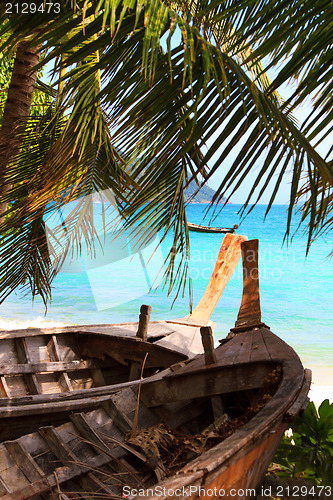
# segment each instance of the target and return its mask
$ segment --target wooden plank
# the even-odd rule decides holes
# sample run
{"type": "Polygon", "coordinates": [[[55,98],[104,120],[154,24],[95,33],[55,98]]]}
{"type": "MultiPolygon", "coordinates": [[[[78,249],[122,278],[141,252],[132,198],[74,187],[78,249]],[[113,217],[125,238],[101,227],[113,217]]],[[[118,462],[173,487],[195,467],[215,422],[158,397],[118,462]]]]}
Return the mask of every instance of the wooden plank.
{"type": "Polygon", "coordinates": [[[102,370],[98,367],[96,368],[91,368],[90,371],[94,384],[95,387],[101,387],[106,385],[102,370]]]}
{"type": "Polygon", "coordinates": [[[189,319],[202,325],[207,325],[210,318],[226,286],[236,267],[241,255],[241,243],[248,239],[246,236],[231,234],[226,234],[222,242],[213,272],[207,287],[199,303],[188,318],[189,319]]]}
{"type": "MultiPolygon", "coordinates": [[[[87,473],[86,467],[70,466],[72,467],[61,467],[60,469],[56,469],[56,476],[53,474],[49,475],[45,478],[23,486],[16,485],[19,487],[15,490],[15,496],[11,493],[4,494],[1,500],[25,500],[50,491],[52,488],[56,488],[60,485],[77,478],[87,473]]],[[[98,468],[110,462],[110,457],[98,455],[90,462],[91,468],[98,468]]]]}
{"type": "Polygon", "coordinates": [[[272,360],[275,361],[283,361],[297,359],[299,362],[299,357],[292,348],[267,328],[261,328],[261,333],[266,346],[272,360]]]}
{"type": "MultiPolygon", "coordinates": [[[[202,343],[204,348],[204,352],[205,364],[208,366],[216,363],[216,354],[214,348],[214,344],[213,331],[211,326],[200,327],[200,331],[202,339],[202,343]]],[[[220,395],[216,395],[211,397],[211,401],[214,418],[216,420],[222,415],[224,414],[224,409],[221,397],[220,395]]]]}
{"type": "Polygon", "coordinates": [[[225,411],[221,396],[220,395],[216,395],[211,397],[211,401],[214,418],[214,420],[218,420],[221,416],[225,414],[225,411]]]}
{"type": "MultiPolygon", "coordinates": [[[[215,349],[216,363],[219,367],[233,365],[235,360],[238,356],[240,348],[244,342],[245,334],[246,333],[242,333],[233,337],[231,340],[215,349]]],[[[201,371],[205,365],[204,361],[204,357],[198,357],[189,362],[175,373],[170,372],[167,376],[171,378],[172,377],[177,376],[181,374],[194,373],[197,371],[201,371]]]]}
{"type": "Polygon", "coordinates": [[[222,365],[231,365],[235,364],[235,360],[238,356],[240,347],[242,343],[242,337],[236,336],[226,343],[216,348],[216,352],[217,364],[222,365]]]}
{"type": "Polygon", "coordinates": [[[10,396],[10,392],[7,384],[6,379],[4,376],[1,376],[0,379],[0,385],[1,397],[8,397],[10,396]]]}
{"type": "Polygon", "coordinates": [[[128,361],[135,361],[142,363],[147,351],[149,356],[146,361],[146,368],[155,368],[168,367],[172,364],[180,361],[186,359],[185,355],[148,342],[143,341],[138,338],[128,338],[110,337],[98,335],[80,335],[78,342],[82,356],[93,357],[104,359],[106,355],[113,357],[118,360],[121,364],[128,364],[128,361]]]}
{"type": "Polygon", "coordinates": [[[41,427],[38,431],[54,454],[58,457],[60,461],[67,465],[75,463],[77,459],[74,453],[70,449],[67,444],[66,444],[53,426],[44,426],[46,427],[41,427]]]}
{"type": "Polygon", "coordinates": [[[290,408],[287,411],[284,417],[284,422],[288,422],[288,423],[292,422],[295,418],[305,410],[309,403],[308,393],[310,389],[311,385],[312,375],[311,370],[305,368],[304,379],[303,384],[300,392],[297,398],[290,408]]]}
{"type": "Polygon", "coordinates": [[[14,340],[14,343],[16,348],[18,359],[21,363],[29,363],[30,359],[29,355],[27,351],[26,343],[24,338],[18,338],[14,340]]]}
{"type": "Polygon", "coordinates": [[[61,359],[58,344],[57,340],[56,335],[52,335],[47,345],[47,347],[49,355],[51,361],[60,361],[61,359]]]}
{"type": "MultiPolygon", "coordinates": [[[[57,457],[66,465],[69,463],[78,464],[83,460],[79,459],[62,438],[58,431],[53,426],[38,429],[40,433],[47,442],[49,446],[57,457]]],[[[93,473],[89,472],[89,462],[86,468],[86,472],[80,480],[80,482],[83,488],[94,491],[98,488],[99,493],[105,493],[109,494],[112,492],[97,479],[93,473]]],[[[95,434],[95,440],[97,436],[90,427],[89,433],[92,438],[95,434]]],[[[85,429],[90,426],[82,418],[81,424],[85,425],[85,429]]],[[[98,445],[96,450],[97,454],[102,455],[98,445]]],[[[108,447],[104,444],[104,449],[109,452],[108,447]]],[[[111,460],[110,454],[108,454],[108,459],[111,460]]],[[[77,421],[81,420],[79,416],[77,421]]]]}
{"type": "Polygon", "coordinates": [[[238,363],[247,363],[250,361],[251,353],[252,340],[253,334],[253,329],[248,332],[238,334],[238,341],[237,352],[233,360],[233,363],[237,364],[238,363]]]}
{"type": "Polygon", "coordinates": [[[248,241],[242,243],[243,277],[243,292],[241,304],[235,327],[241,327],[258,326],[261,322],[261,314],[259,288],[258,252],[258,246],[259,242],[257,239],[248,241]]]}
{"type": "Polygon", "coordinates": [[[129,381],[132,381],[140,379],[141,370],[141,366],[139,362],[133,361],[130,364],[129,377],[129,381]]]}
{"type": "MultiPolygon", "coordinates": [[[[149,305],[142,305],[140,309],[139,322],[138,330],[136,336],[146,342],[148,338],[148,328],[152,307],[149,305]]],[[[136,380],[140,378],[141,370],[141,364],[137,361],[130,361],[129,381],[136,380]]]]}
{"type": "Polygon", "coordinates": [[[143,381],[141,387],[141,394],[140,398],[147,407],[156,406],[165,404],[176,401],[186,400],[194,398],[206,397],[262,387],[264,378],[270,374],[273,367],[272,363],[262,362],[258,363],[243,364],[216,368],[213,364],[211,368],[205,367],[205,370],[176,377],[166,377],[161,380],[153,382],[147,381],[143,381]]]}
{"type": "Polygon", "coordinates": [[[59,376],[58,381],[60,387],[63,392],[72,391],[73,389],[71,382],[67,373],[65,372],[59,376]]]}
{"type": "Polygon", "coordinates": [[[46,475],[44,473],[28,452],[24,449],[18,441],[8,441],[3,444],[7,449],[13,458],[17,465],[27,478],[30,482],[37,481],[46,475]]]}
{"type": "Polygon", "coordinates": [[[262,335],[262,330],[258,329],[254,329],[256,330],[253,330],[251,351],[250,360],[254,362],[256,361],[265,360],[270,360],[271,358],[270,354],[269,353],[265,342],[262,335]]]}
{"type": "Polygon", "coordinates": [[[3,404],[7,406],[8,404],[10,405],[13,398],[22,397],[32,397],[29,392],[29,390],[23,377],[23,376],[6,376],[6,383],[8,388],[9,396],[8,398],[0,398],[0,405],[3,404]]]}
{"type": "MultiPolygon", "coordinates": [[[[50,340],[47,345],[49,356],[51,361],[56,362],[62,361],[61,359],[60,352],[56,335],[52,335],[50,340]]],[[[63,372],[59,377],[58,375],[58,383],[60,388],[62,392],[65,392],[73,390],[73,388],[71,382],[67,373],[63,372]]]]}
{"type": "MultiPolygon", "coordinates": [[[[98,365],[99,364],[90,359],[88,364],[91,363],[91,375],[94,382],[95,386],[101,386],[106,385],[102,372],[98,365]]],[[[51,360],[56,361],[61,361],[61,351],[59,347],[57,339],[55,335],[53,335],[48,345],[49,349],[50,355],[51,360]]],[[[67,373],[64,372],[59,378],[59,383],[61,387],[64,392],[68,390],[73,390],[73,385],[67,373]]],[[[67,371],[70,371],[69,367],[64,369],[67,371]]],[[[74,363],[78,363],[75,360],[74,363]]],[[[82,370],[83,368],[77,368],[82,370]]]]}
{"type": "Polygon", "coordinates": [[[74,371],[92,369],[99,368],[99,364],[94,360],[82,360],[80,361],[72,361],[70,362],[60,361],[44,363],[27,363],[8,366],[9,365],[0,365],[0,373],[4,375],[28,374],[49,373],[67,371],[74,371]]]}
{"type": "MultiPolygon", "coordinates": [[[[98,364],[92,360],[89,360],[88,365],[91,363],[91,375],[94,382],[95,386],[102,386],[106,385],[102,372],[98,364]]],[[[57,339],[55,335],[53,335],[48,345],[51,361],[60,361],[60,357],[61,355],[57,339]]],[[[73,386],[68,374],[64,372],[59,378],[59,383],[61,387],[64,392],[68,390],[73,390],[73,386]]],[[[65,367],[66,372],[71,370],[65,367]]],[[[77,361],[72,362],[77,364],[77,361]]],[[[82,368],[77,369],[84,369],[82,365],[82,368]]],[[[74,368],[75,370],[78,368],[74,368]]]]}
{"type": "MultiPolygon", "coordinates": [[[[215,348],[216,360],[217,365],[222,366],[226,366],[235,364],[248,363],[251,359],[251,349],[254,331],[256,336],[261,335],[266,348],[262,347],[265,354],[265,358],[274,361],[281,361],[287,359],[295,359],[296,354],[294,350],[273,333],[266,327],[239,333],[232,338],[226,343],[215,348]]],[[[175,376],[192,373],[203,370],[204,364],[204,357],[199,357],[192,360],[175,373],[170,372],[167,376],[171,378],[175,376]]]]}
{"type": "Polygon", "coordinates": [[[214,342],[213,331],[211,327],[212,326],[206,326],[200,328],[201,337],[204,350],[205,364],[208,365],[216,363],[216,355],[214,349],[214,342]]]}
{"type": "Polygon", "coordinates": [[[8,486],[1,476],[0,477],[0,495],[1,497],[11,492],[10,488],[8,486]]]}
{"type": "Polygon", "coordinates": [[[99,450],[99,454],[103,450],[109,453],[110,451],[109,447],[106,444],[98,433],[90,425],[86,415],[83,413],[75,413],[70,416],[71,420],[82,436],[90,442],[96,445],[99,450]]]}
{"type": "Polygon", "coordinates": [[[0,456],[0,461],[1,465],[0,469],[1,471],[1,480],[2,478],[4,488],[10,491],[14,491],[18,485],[24,486],[29,482],[27,478],[21,471],[17,466],[15,461],[6,448],[2,443],[1,445],[0,456]]]}
{"type": "Polygon", "coordinates": [[[20,417],[24,416],[28,418],[35,415],[37,419],[39,415],[56,414],[58,413],[64,417],[66,413],[73,411],[80,411],[84,409],[92,409],[97,407],[103,403],[108,401],[110,395],[104,395],[98,396],[63,401],[59,399],[51,404],[48,402],[13,406],[9,407],[5,406],[0,407],[0,418],[5,418],[20,417]]]}
{"type": "Polygon", "coordinates": [[[49,372],[47,373],[42,373],[36,374],[39,383],[43,394],[55,393],[57,394],[61,392],[61,388],[58,382],[58,374],[56,373],[49,372]]]}
{"type": "Polygon", "coordinates": [[[59,356],[59,360],[64,361],[80,361],[82,358],[78,344],[78,339],[80,334],[76,332],[61,333],[56,336],[59,356]]]}
{"type": "Polygon", "coordinates": [[[24,340],[25,347],[28,354],[29,361],[32,363],[49,362],[50,358],[48,350],[47,345],[49,338],[49,336],[45,335],[33,337],[26,337],[24,340]]]}
{"type": "MultiPolygon", "coordinates": [[[[27,347],[26,342],[24,338],[16,338],[15,341],[15,345],[17,350],[18,356],[20,363],[31,363],[31,361],[27,347]]],[[[42,390],[35,374],[31,373],[23,373],[23,376],[27,385],[28,389],[31,394],[38,394],[42,393],[42,390]]]]}
{"type": "Polygon", "coordinates": [[[202,405],[198,405],[197,401],[181,404],[177,403],[179,407],[169,412],[166,418],[164,416],[163,411],[167,409],[163,407],[158,407],[154,408],[154,412],[161,417],[163,421],[168,423],[171,428],[177,428],[196,418],[202,414],[204,410],[202,405]],[[160,408],[163,412],[160,413],[160,408]]]}
{"type": "MultiPolygon", "coordinates": [[[[51,403],[58,406],[59,400],[62,402],[68,402],[87,398],[106,397],[123,389],[139,384],[140,380],[136,382],[125,382],[103,387],[93,387],[90,389],[78,390],[66,393],[62,393],[60,398],[58,394],[48,394],[28,395],[17,397],[11,397],[7,399],[3,398],[0,398],[0,413],[4,407],[12,409],[17,406],[27,406],[33,402],[35,404],[51,403]]],[[[150,380],[155,379],[159,379],[161,375],[157,374],[150,377],[150,380]]]]}
{"type": "Polygon", "coordinates": [[[110,399],[102,404],[103,407],[107,413],[112,418],[115,425],[125,434],[131,431],[133,423],[130,420],[125,413],[121,412],[116,404],[110,396],[110,399]]]}
{"type": "Polygon", "coordinates": [[[111,498],[117,495],[119,498],[119,493],[113,490],[101,481],[93,473],[89,473],[81,478],[80,483],[86,492],[82,498],[87,498],[87,491],[93,490],[91,498],[93,499],[95,497],[94,493],[96,493],[98,497],[102,496],[102,498],[111,498]]]}
{"type": "MultiPolygon", "coordinates": [[[[121,323],[86,325],[70,325],[62,327],[44,328],[35,328],[11,330],[0,330],[0,340],[5,339],[10,339],[24,337],[29,337],[41,335],[53,335],[77,333],[84,333],[84,332],[101,334],[106,335],[110,335],[135,336],[138,328],[138,322],[125,322],[121,323]]],[[[167,321],[161,320],[154,320],[149,323],[148,335],[149,337],[160,336],[163,331],[167,332],[169,331],[167,321]]]]}
{"type": "Polygon", "coordinates": [[[6,339],[2,339],[0,343],[0,364],[4,364],[5,363],[10,364],[14,364],[18,362],[17,355],[17,351],[15,345],[14,340],[10,338],[6,339]]]}
{"type": "Polygon", "coordinates": [[[85,390],[90,389],[94,387],[94,382],[91,376],[91,374],[90,370],[84,370],[79,372],[75,371],[71,372],[71,383],[73,387],[73,391],[80,390],[85,390]]]}
{"type": "MultiPolygon", "coordinates": [[[[23,415],[25,411],[27,415],[31,415],[41,413],[65,411],[81,410],[85,405],[93,407],[109,399],[111,394],[115,394],[124,389],[139,385],[140,381],[118,383],[103,387],[93,387],[90,389],[78,390],[65,393],[61,393],[61,397],[57,394],[44,394],[5,398],[0,398],[0,417],[5,418],[13,415],[17,408],[16,415],[23,415]]],[[[169,369],[151,376],[150,375],[149,380],[159,380],[164,373],[169,373],[169,369]]]]}

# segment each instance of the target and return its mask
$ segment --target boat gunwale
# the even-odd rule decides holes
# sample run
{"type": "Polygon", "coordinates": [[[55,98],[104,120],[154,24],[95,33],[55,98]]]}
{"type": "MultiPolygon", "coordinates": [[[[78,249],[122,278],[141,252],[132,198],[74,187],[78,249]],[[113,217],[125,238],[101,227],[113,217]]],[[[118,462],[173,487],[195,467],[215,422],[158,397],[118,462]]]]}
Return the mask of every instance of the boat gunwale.
{"type": "MultiPolygon", "coordinates": [[[[93,331],[94,328],[101,328],[107,330],[108,328],[120,326],[138,326],[140,322],[136,321],[137,322],[116,323],[108,324],[76,325],[68,325],[60,327],[33,328],[6,330],[0,330],[0,340],[4,339],[21,337],[26,336],[48,335],[66,333],[96,333],[96,334],[112,336],[112,332],[109,333],[101,331],[93,331]]],[[[149,322],[149,325],[160,324],[171,324],[175,322],[172,320],[154,320],[149,322]]],[[[149,331],[147,336],[154,339],[154,335],[149,335],[149,331]]],[[[166,336],[171,334],[176,330],[171,330],[166,336]]],[[[124,339],[131,336],[124,335],[124,339]]],[[[192,327],[193,325],[189,324],[188,326],[192,327]]]]}
{"type": "MultiPolygon", "coordinates": [[[[281,363],[284,375],[280,385],[270,401],[252,418],[232,435],[196,459],[193,460],[192,464],[198,460],[198,463],[202,464],[202,456],[206,459],[210,452],[218,457],[218,464],[215,461],[214,467],[228,460],[235,454],[235,450],[234,446],[231,454],[232,442],[238,442],[238,451],[244,450],[247,444],[251,444],[259,439],[276,423],[281,419],[296,400],[302,388],[304,380],[304,369],[299,370],[299,364],[298,360],[289,360],[281,363]],[[282,407],[280,397],[287,393],[291,394],[282,407]],[[231,449],[222,455],[219,451],[226,446],[231,449]],[[289,388],[294,386],[296,379],[298,388],[291,393],[289,388]]],[[[188,470],[186,465],[183,472],[194,471],[198,469],[192,467],[188,470]]],[[[209,471],[208,467],[204,467],[205,470],[209,471]]]]}
{"type": "MultiPolygon", "coordinates": [[[[3,408],[14,408],[18,410],[21,404],[26,408],[25,403],[29,404],[29,407],[33,408],[42,403],[49,406],[50,404],[58,406],[56,403],[61,404],[65,401],[75,401],[80,400],[80,396],[87,396],[91,398],[96,398],[106,396],[117,393],[123,389],[130,387],[134,390],[140,385],[143,387],[156,381],[166,380],[170,377],[174,376],[185,378],[190,377],[192,373],[181,374],[177,375],[177,370],[174,372],[174,367],[180,364],[187,364],[186,361],[177,363],[171,367],[167,368],[156,374],[146,378],[115,384],[106,385],[101,387],[95,387],[58,393],[30,395],[12,398],[0,398],[0,418],[7,418],[3,413],[3,408]]],[[[208,376],[212,373],[226,369],[226,370],[244,366],[258,366],[267,364],[278,365],[279,361],[274,360],[270,361],[250,361],[246,363],[236,363],[232,365],[203,367],[204,368],[194,370],[193,374],[197,374],[204,373],[208,376]]],[[[8,418],[12,416],[9,413],[8,418]]]]}

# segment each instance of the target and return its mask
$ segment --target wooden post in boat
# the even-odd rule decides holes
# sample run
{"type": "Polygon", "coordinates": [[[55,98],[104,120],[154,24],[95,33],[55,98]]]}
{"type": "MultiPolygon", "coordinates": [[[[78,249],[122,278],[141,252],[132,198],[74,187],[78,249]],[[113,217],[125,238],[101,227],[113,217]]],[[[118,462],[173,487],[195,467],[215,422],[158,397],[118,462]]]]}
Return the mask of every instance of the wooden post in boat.
{"type": "Polygon", "coordinates": [[[142,305],[140,309],[139,323],[138,330],[136,336],[140,338],[145,341],[147,341],[148,333],[148,325],[152,308],[151,306],[147,305],[142,305]]]}
{"type": "MultiPolygon", "coordinates": [[[[139,322],[138,329],[135,337],[141,338],[143,341],[147,341],[148,335],[148,327],[150,316],[152,309],[151,305],[142,305],[140,309],[139,322]]],[[[136,380],[140,378],[141,370],[141,364],[135,360],[130,363],[130,368],[129,381],[136,380]]]]}
{"type": "Polygon", "coordinates": [[[199,303],[187,318],[190,323],[197,323],[206,326],[226,286],[236,267],[241,255],[241,244],[247,240],[246,236],[239,235],[228,233],[224,237],[213,272],[207,287],[199,303]]]}
{"type": "Polygon", "coordinates": [[[236,333],[264,326],[266,326],[261,320],[260,296],[259,289],[258,255],[258,249],[259,243],[258,238],[254,240],[246,241],[241,244],[243,265],[243,294],[240,308],[235,325],[235,328],[231,329],[231,332],[236,333]]]}
{"type": "MultiPolygon", "coordinates": [[[[204,350],[205,362],[206,365],[210,365],[216,363],[216,354],[214,348],[214,341],[213,330],[211,326],[206,326],[200,328],[201,337],[204,350]]],[[[224,414],[225,416],[225,411],[221,396],[220,395],[216,395],[210,397],[215,421],[219,420],[224,414]]]]}
{"type": "Polygon", "coordinates": [[[216,363],[216,355],[214,349],[214,342],[213,331],[211,326],[206,326],[200,328],[201,337],[204,350],[205,360],[205,364],[208,365],[216,363]]]}

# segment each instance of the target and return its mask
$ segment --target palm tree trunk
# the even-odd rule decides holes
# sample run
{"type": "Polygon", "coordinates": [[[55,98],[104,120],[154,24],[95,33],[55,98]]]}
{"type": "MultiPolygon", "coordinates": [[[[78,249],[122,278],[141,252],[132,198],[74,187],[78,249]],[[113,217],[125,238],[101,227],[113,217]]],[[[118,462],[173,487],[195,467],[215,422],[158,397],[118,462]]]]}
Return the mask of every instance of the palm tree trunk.
{"type": "Polygon", "coordinates": [[[27,42],[21,42],[18,46],[6,102],[2,120],[2,126],[0,130],[0,223],[3,223],[3,214],[7,208],[7,202],[3,202],[3,195],[11,189],[11,185],[5,183],[5,178],[6,168],[8,164],[15,155],[19,153],[21,145],[21,140],[18,134],[18,127],[24,123],[22,119],[29,116],[37,75],[37,71],[31,69],[39,62],[40,58],[41,45],[33,47],[29,47],[27,42]]]}

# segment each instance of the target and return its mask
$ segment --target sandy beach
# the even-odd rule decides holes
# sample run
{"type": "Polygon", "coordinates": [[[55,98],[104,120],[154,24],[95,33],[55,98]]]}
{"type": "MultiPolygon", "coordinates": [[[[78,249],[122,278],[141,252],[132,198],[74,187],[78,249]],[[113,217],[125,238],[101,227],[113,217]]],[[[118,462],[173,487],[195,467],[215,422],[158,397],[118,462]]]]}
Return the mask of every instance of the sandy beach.
{"type": "Polygon", "coordinates": [[[302,362],[304,366],[312,370],[312,381],[311,388],[309,394],[309,399],[315,403],[317,407],[327,398],[333,404],[333,370],[316,365],[311,364],[302,362]]]}
{"type": "Polygon", "coordinates": [[[309,395],[310,400],[314,402],[317,407],[326,399],[329,399],[330,403],[333,403],[333,386],[321,385],[312,383],[309,395]]]}

